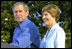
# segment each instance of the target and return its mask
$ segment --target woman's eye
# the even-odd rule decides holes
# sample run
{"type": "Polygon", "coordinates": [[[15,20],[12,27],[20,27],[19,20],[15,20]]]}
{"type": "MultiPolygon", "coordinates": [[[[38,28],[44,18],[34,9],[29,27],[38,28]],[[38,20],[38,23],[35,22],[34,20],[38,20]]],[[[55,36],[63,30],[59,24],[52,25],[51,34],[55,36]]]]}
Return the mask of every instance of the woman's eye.
{"type": "Polygon", "coordinates": [[[42,14],[42,16],[47,16],[49,14],[42,14]]]}
{"type": "Polygon", "coordinates": [[[46,17],[48,14],[45,14],[46,17]]]}

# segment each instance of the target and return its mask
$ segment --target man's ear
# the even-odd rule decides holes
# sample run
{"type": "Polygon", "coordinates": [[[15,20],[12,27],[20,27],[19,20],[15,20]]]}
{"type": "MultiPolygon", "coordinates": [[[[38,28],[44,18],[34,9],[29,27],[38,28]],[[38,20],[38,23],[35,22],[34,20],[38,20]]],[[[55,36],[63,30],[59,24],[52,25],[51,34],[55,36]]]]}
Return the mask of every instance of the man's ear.
{"type": "Polygon", "coordinates": [[[26,16],[29,16],[29,11],[26,11],[26,16]]]}

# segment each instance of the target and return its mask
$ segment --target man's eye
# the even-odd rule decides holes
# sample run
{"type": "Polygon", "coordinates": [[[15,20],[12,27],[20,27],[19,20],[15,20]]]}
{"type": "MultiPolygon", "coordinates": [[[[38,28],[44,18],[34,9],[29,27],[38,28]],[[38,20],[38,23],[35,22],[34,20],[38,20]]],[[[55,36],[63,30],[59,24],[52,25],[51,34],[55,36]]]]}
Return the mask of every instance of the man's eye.
{"type": "Polygon", "coordinates": [[[18,12],[23,12],[21,10],[18,12]]]}
{"type": "Polygon", "coordinates": [[[17,11],[14,12],[17,13],[17,11]]]}

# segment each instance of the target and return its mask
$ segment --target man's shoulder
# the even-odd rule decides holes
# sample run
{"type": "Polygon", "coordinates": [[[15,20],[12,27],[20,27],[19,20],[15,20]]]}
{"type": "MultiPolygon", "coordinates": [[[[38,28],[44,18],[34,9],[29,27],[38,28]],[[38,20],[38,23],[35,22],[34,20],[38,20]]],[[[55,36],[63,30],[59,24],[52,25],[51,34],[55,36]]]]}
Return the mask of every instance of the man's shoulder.
{"type": "Polygon", "coordinates": [[[32,22],[31,22],[26,25],[26,26],[31,27],[38,27],[32,22]]]}

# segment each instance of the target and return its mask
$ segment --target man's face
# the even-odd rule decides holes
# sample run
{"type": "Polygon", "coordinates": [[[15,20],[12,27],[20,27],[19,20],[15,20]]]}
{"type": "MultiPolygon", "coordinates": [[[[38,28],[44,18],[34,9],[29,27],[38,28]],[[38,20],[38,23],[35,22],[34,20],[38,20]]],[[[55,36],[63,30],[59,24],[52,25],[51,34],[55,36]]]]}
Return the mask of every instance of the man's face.
{"type": "Polygon", "coordinates": [[[22,5],[17,5],[19,6],[15,6],[13,12],[14,12],[14,16],[16,20],[18,23],[22,23],[27,17],[29,13],[29,11],[25,11],[24,8],[24,6],[22,5]]]}

